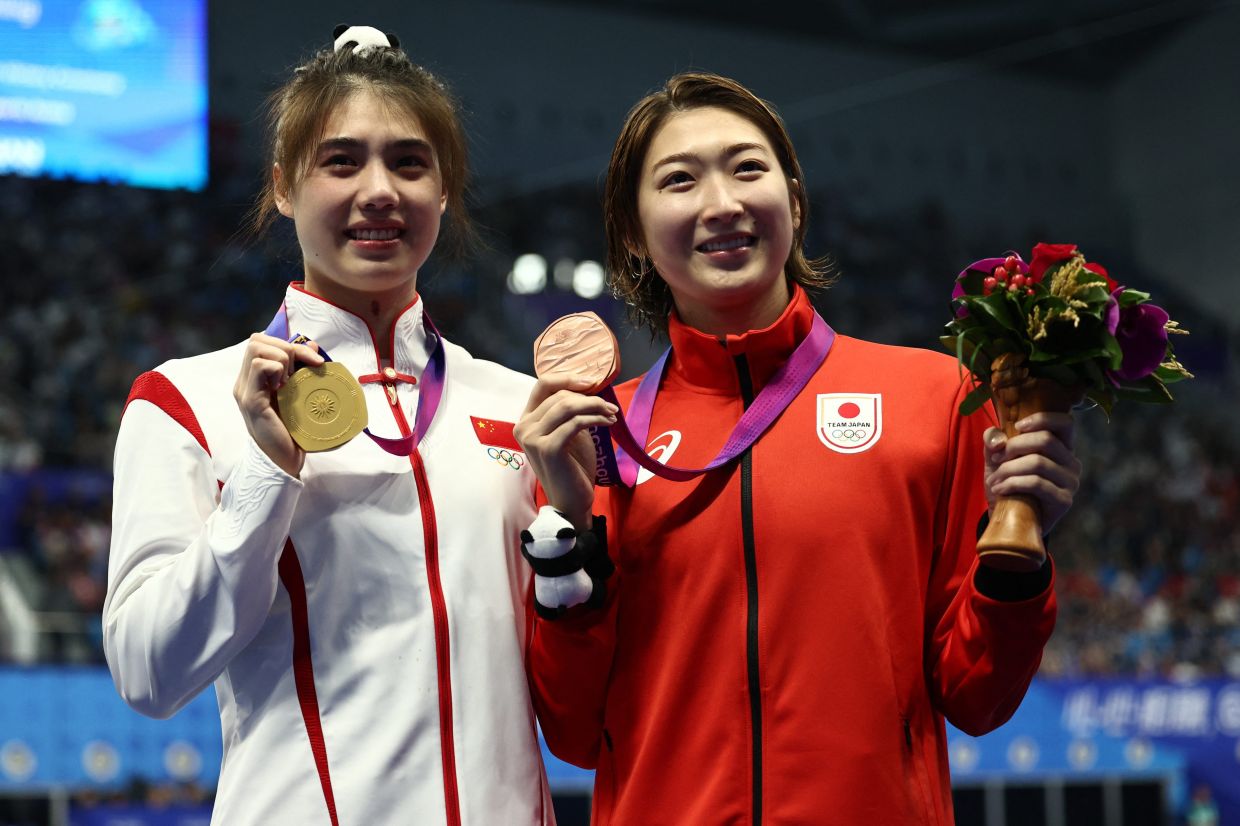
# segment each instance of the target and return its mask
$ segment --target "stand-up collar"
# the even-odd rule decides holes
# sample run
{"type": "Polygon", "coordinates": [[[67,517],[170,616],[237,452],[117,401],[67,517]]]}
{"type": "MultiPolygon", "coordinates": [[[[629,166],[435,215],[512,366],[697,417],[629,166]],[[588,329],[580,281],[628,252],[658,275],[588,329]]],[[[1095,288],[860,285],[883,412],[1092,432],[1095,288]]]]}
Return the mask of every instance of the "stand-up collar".
{"type": "Polygon", "coordinates": [[[685,324],[674,310],[669,319],[669,335],[673,351],[669,366],[669,376],[708,391],[736,395],[740,393],[736,357],[743,354],[748,364],[754,391],[760,390],[810,332],[815,311],[803,289],[794,282],[792,298],[782,314],[773,324],[763,329],[719,337],[711,336],[685,324]]]}
{"type": "Polygon", "coordinates": [[[391,364],[398,372],[420,377],[429,360],[431,343],[428,339],[423,312],[423,303],[418,296],[396,316],[393,333],[394,353],[380,353],[378,343],[364,319],[306,290],[303,282],[292,282],[286,291],[285,304],[288,313],[290,334],[301,333],[311,338],[329,353],[332,359],[344,363],[356,376],[380,372],[380,359],[391,359],[391,364]]]}

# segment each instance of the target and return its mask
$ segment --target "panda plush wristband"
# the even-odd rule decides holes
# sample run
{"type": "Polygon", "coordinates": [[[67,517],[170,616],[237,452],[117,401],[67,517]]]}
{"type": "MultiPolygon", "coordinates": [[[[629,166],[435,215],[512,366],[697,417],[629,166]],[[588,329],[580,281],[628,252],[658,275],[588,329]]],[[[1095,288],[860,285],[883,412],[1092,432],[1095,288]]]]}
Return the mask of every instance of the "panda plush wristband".
{"type": "Polygon", "coordinates": [[[614,572],[614,565],[608,556],[606,546],[606,522],[603,516],[594,516],[592,529],[579,534],[562,513],[549,506],[543,506],[537,517],[527,530],[521,532],[523,556],[528,560],[535,573],[535,607],[537,614],[545,619],[557,619],[573,606],[583,604],[588,608],[601,606],[606,599],[606,581],[614,572]]]}

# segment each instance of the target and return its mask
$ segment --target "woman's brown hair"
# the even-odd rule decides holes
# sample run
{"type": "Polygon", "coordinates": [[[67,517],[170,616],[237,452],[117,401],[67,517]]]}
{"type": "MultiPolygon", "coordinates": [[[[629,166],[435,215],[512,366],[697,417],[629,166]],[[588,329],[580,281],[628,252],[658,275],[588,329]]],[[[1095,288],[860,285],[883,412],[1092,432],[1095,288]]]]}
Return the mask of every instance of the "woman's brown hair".
{"type": "Polygon", "coordinates": [[[670,115],[697,108],[715,107],[731,111],[756,125],[770,141],[793,195],[798,201],[800,216],[784,271],[787,277],[810,290],[827,288],[835,279],[826,259],[806,259],[803,247],[810,205],[797,155],[783,123],[774,108],[734,80],[710,73],[688,72],[672,76],[663,87],[640,100],[629,112],[611,155],[604,194],[604,212],[607,252],[608,280],[612,293],[627,304],[630,320],[657,333],[666,331],[668,316],[673,308],[672,295],[666,283],[654,271],[650,258],[640,254],[643,236],[638,211],[638,188],[645,157],[652,139],[670,115]]]}
{"type": "Polygon", "coordinates": [[[381,47],[356,52],[350,48],[322,50],[293,71],[293,77],[269,97],[266,106],[269,155],[266,180],[247,221],[251,237],[260,237],[277,216],[277,185],[271,172],[275,163],[286,173],[280,185],[289,193],[304,179],[331,112],[351,95],[362,90],[373,93],[398,112],[416,118],[427,133],[439,166],[447,202],[445,231],[437,246],[453,257],[462,255],[476,243],[477,236],[464,205],[467,180],[467,143],[458,115],[459,105],[444,84],[424,68],[413,63],[401,48],[381,47]]]}

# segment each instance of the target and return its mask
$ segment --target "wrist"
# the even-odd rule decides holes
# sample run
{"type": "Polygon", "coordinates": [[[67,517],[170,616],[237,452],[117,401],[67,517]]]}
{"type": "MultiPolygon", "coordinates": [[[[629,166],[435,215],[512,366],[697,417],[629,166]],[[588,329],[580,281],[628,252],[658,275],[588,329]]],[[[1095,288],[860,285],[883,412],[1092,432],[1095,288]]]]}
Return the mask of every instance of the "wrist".
{"type": "Polygon", "coordinates": [[[593,523],[593,517],[592,512],[593,500],[580,507],[562,507],[556,500],[549,497],[547,504],[558,512],[569,522],[578,533],[582,533],[591,530],[593,523]]]}

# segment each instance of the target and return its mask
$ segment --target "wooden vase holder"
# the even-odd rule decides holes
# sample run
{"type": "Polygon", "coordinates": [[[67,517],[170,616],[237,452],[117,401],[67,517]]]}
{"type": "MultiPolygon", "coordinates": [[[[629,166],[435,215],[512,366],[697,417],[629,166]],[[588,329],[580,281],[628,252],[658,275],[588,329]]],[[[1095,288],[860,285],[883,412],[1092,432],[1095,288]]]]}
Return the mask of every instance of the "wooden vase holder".
{"type": "MultiPolygon", "coordinates": [[[[1037,500],[1024,494],[997,497],[987,528],[978,541],[977,548],[982,563],[995,568],[1025,572],[1038,570],[1045,562],[1047,554],[1043,541],[1042,516],[1037,500]]],[[[1047,379],[1030,377],[1024,354],[1007,353],[999,356],[992,363],[990,380],[993,400],[1000,426],[1009,439],[1017,435],[1014,423],[1036,412],[1069,412],[1083,397],[1083,390],[1047,379]]]]}

